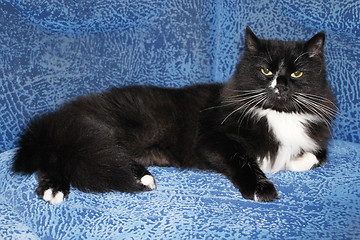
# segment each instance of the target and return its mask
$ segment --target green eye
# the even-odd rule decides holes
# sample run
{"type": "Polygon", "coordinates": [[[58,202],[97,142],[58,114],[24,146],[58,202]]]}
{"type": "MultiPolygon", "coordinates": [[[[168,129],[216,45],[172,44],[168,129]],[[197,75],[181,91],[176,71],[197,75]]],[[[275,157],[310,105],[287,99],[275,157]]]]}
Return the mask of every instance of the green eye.
{"type": "Polygon", "coordinates": [[[301,71],[297,71],[293,73],[292,72],[291,77],[296,78],[300,78],[303,74],[303,72],[301,71]]]}
{"type": "Polygon", "coordinates": [[[270,76],[274,74],[267,68],[261,68],[262,75],[263,74],[267,76],[270,76]]]}

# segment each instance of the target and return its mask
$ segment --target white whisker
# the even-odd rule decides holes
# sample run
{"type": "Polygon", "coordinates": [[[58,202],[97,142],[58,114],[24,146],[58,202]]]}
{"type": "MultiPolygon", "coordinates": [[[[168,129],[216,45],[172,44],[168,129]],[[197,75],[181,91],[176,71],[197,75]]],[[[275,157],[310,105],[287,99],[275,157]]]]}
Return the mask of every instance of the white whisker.
{"type": "Polygon", "coordinates": [[[306,110],[319,117],[326,125],[330,132],[331,133],[332,124],[331,123],[337,113],[337,106],[331,101],[321,96],[313,95],[315,94],[296,93],[292,98],[295,105],[297,106],[305,112],[305,110],[306,110]]]}
{"type": "Polygon", "coordinates": [[[235,109],[227,115],[221,123],[222,124],[231,116],[237,112],[241,111],[240,118],[239,116],[239,121],[242,122],[243,120],[251,111],[255,107],[262,103],[263,103],[264,99],[266,99],[266,94],[264,91],[260,90],[251,90],[247,91],[241,91],[244,93],[238,95],[227,98],[223,101],[228,104],[236,104],[236,105],[240,104],[240,106],[235,109]]]}
{"type": "Polygon", "coordinates": [[[324,104],[313,100],[305,97],[298,96],[298,98],[299,100],[307,103],[312,106],[318,107],[318,111],[322,113],[330,119],[332,119],[336,114],[336,110],[324,104]]]}
{"type": "Polygon", "coordinates": [[[309,53],[307,52],[305,52],[303,53],[295,59],[294,63],[295,63],[302,57],[307,54],[309,53]]]}
{"type": "Polygon", "coordinates": [[[245,111],[243,111],[243,112],[240,116],[238,120],[239,124],[239,126],[241,125],[246,116],[247,116],[251,114],[256,114],[254,110],[260,105],[260,102],[262,106],[265,104],[266,96],[262,96],[258,99],[257,100],[257,104],[253,105],[249,105],[245,111]]]}

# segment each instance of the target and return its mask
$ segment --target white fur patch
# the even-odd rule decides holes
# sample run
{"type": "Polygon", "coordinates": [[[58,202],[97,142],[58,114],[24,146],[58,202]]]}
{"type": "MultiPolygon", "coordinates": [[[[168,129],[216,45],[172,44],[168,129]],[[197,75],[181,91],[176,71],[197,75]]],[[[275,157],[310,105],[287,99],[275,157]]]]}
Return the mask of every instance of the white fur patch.
{"type": "Polygon", "coordinates": [[[48,189],[44,192],[43,199],[47,202],[53,205],[58,204],[64,201],[64,195],[61,191],[57,192],[54,196],[53,189],[51,188],[49,189],[48,189]]]}
{"type": "Polygon", "coordinates": [[[277,78],[278,78],[280,74],[280,70],[283,68],[284,64],[284,60],[282,60],[279,66],[279,71],[276,72],[271,82],[270,87],[270,88],[275,89],[273,90],[277,93],[279,93],[279,90],[276,88],[277,84],[277,78]]]}
{"type": "Polygon", "coordinates": [[[256,112],[259,117],[266,117],[269,127],[269,131],[271,130],[280,144],[276,159],[272,166],[270,159],[266,158],[258,161],[261,163],[260,168],[266,173],[274,173],[288,168],[289,163],[297,157],[302,151],[311,152],[318,150],[318,145],[308,135],[306,131],[306,125],[311,122],[315,122],[320,120],[317,116],[310,114],[287,113],[274,111],[269,109],[257,109],[256,112]]]}
{"type": "Polygon", "coordinates": [[[270,86],[272,89],[276,89],[275,88],[277,84],[277,75],[275,75],[275,76],[271,82],[270,86]]]}
{"type": "Polygon", "coordinates": [[[152,190],[156,189],[156,185],[154,177],[150,175],[144,175],[140,180],[141,183],[147,187],[152,190]]]}
{"type": "Polygon", "coordinates": [[[287,166],[287,170],[299,172],[303,171],[307,171],[311,169],[312,169],[313,166],[319,164],[319,162],[317,158],[314,154],[308,152],[306,153],[305,153],[299,157],[290,161],[287,166]]]}

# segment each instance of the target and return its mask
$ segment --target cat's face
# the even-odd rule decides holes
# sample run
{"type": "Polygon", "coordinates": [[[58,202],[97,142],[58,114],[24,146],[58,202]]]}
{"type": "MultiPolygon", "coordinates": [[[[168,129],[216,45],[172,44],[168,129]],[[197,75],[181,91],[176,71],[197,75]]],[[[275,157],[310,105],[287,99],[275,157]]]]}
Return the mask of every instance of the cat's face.
{"type": "Polygon", "coordinates": [[[227,97],[228,101],[236,102],[244,107],[239,107],[239,110],[247,111],[251,111],[256,108],[265,109],[270,109],[281,112],[286,112],[309,113],[319,115],[326,115],[329,120],[329,115],[333,115],[335,106],[332,93],[327,83],[323,51],[325,35],[322,31],[306,42],[301,41],[297,42],[269,40],[260,39],[247,27],[245,41],[245,52],[237,68],[234,76],[227,86],[232,89],[227,97]]]}

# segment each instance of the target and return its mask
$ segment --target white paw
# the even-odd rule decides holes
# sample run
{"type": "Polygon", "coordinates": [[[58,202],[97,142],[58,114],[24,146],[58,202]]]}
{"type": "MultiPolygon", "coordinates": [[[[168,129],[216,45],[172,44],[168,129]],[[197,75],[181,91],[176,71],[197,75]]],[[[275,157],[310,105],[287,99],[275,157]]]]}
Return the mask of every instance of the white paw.
{"type": "Polygon", "coordinates": [[[255,192],[254,197],[254,201],[259,202],[259,198],[255,192]]]}
{"type": "Polygon", "coordinates": [[[63,192],[60,191],[58,192],[54,195],[53,189],[51,188],[49,189],[48,189],[44,192],[43,199],[47,202],[53,205],[58,204],[64,201],[64,196],[63,192]]]}
{"type": "Polygon", "coordinates": [[[319,162],[317,158],[314,154],[307,152],[295,159],[290,161],[287,167],[288,170],[298,172],[307,171],[311,169],[316,165],[320,163],[319,162]]]}
{"type": "Polygon", "coordinates": [[[156,185],[154,177],[150,175],[144,175],[140,180],[141,183],[145,186],[151,190],[152,190],[156,189],[156,185]]]}

